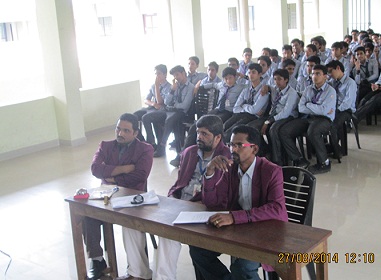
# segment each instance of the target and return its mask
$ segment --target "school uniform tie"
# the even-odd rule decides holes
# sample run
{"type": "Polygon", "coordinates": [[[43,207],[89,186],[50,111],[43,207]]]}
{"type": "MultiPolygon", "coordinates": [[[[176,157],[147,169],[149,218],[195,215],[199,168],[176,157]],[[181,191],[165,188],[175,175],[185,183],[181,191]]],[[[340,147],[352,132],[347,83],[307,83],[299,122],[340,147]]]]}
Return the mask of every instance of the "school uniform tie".
{"type": "Polygon", "coordinates": [[[255,88],[251,88],[250,91],[250,95],[247,101],[247,104],[252,105],[254,104],[254,99],[256,92],[255,88]]]}
{"type": "Polygon", "coordinates": [[[317,101],[318,103],[320,97],[323,92],[323,90],[322,89],[316,90],[318,89],[313,88],[314,93],[314,97],[313,95],[311,102],[312,100],[312,103],[317,104],[317,101]]]}
{"type": "Polygon", "coordinates": [[[270,116],[271,116],[275,115],[276,111],[276,108],[281,98],[281,91],[277,90],[277,94],[275,98],[272,102],[272,104],[270,112],[269,111],[270,116]]]}
{"type": "Polygon", "coordinates": [[[182,92],[185,87],[185,85],[181,85],[183,86],[180,86],[177,94],[177,101],[178,103],[182,103],[182,92]]]}
{"type": "Polygon", "coordinates": [[[225,110],[226,104],[226,102],[229,90],[233,87],[227,87],[225,94],[223,95],[220,101],[219,107],[219,111],[221,111],[225,110]]]}

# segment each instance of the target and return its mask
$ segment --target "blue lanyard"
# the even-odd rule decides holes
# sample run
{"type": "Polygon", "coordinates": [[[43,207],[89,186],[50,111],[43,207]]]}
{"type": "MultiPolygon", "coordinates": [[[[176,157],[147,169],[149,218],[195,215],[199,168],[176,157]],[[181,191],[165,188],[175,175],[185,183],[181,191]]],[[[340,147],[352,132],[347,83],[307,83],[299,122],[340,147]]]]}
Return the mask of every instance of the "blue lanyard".
{"type": "Polygon", "coordinates": [[[201,178],[204,174],[206,170],[206,166],[203,170],[202,165],[202,160],[199,156],[199,169],[201,176],[201,178]]]}

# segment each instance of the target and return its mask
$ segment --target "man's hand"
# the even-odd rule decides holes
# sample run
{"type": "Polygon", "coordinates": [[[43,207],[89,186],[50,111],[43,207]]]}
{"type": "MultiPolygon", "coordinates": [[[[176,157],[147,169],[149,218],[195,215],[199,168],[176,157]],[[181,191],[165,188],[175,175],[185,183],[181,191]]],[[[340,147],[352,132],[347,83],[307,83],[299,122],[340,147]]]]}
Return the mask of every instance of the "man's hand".
{"type": "Polygon", "coordinates": [[[105,178],[105,181],[108,183],[112,184],[116,184],[116,182],[114,178],[115,177],[111,177],[109,178],[105,178]]]}
{"type": "Polygon", "coordinates": [[[224,171],[222,172],[226,172],[228,171],[228,167],[232,165],[233,164],[233,160],[221,155],[213,158],[208,164],[206,168],[206,176],[210,176],[214,174],[215,170],[215,169],[220,170],[224,171]]]}
{"type": "Polygon", "coordinates": [[[376,84],[371,84],[371,87],[372,91],[375,91],[379,89],[380,87],[380,85],[376,84]]]}
{"type": "Polygon", "coordinates": [[[162,106],[162,105],[158,103],[154,103],[153,106],[155,109],[159,110],[162,106]]]}
{"type": "Polygon", "coordinates": [[[115,167],[111,174],[111,176],[116,176],[122,174],[126,174],[131,172],[135,170],[135,165],[131,164],[127,165],[125,165],[117,166],[115,167]]]}
{"type": "Polygon", "coordinates": [[[158,76],[156,76],[155,81],[155,86],[160,86],[160,84],[158,76]]]}
{"type": "Polygon", "coordinates": [[[174,80],[173,78],[172,83],[171,90],[175,91],[177,89],[178,85],[175,78],[174,80]]]}
{"type": "Polygon", "coordinates": [[[226,226],[230,225],[234,223],[234,220],[232,214],[229,213],[229,214],[218,213],[210,217],[208,222],[218,228],[223,227],[221,226],[226,226]]]}
{"type": "Polygon", "coordinates": [[[261,90],[260,93],[263,97],[264,96],[268,93],[269,89],[270,88],[266,85],[264,85],[261,90]]]}
{"type": "Polygon", "coordinates": [[[360,70],[360,66],[361,64],[359,60],[357,59],[354,63],[356,70],[359,71],[360,70]]]}

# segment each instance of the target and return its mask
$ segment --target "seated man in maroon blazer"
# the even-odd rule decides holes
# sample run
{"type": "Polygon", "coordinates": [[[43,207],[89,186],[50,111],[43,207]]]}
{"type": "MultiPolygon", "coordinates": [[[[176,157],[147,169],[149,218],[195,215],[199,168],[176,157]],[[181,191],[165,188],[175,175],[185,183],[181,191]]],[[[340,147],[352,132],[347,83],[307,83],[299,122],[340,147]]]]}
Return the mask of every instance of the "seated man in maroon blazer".
{"type": "MultiPolygon", "coordinates": [[[[118,121],[115,129],[116,139],[111,141],[102,141],[99,146],[98,151],[95,153],[91,167],[92,174],[96,177],[102,180],[102,184],[114,184],[123,187],[144,191],[146,190],[147,181],[153,162],[153,149],[152,145],[139,141],[136,137],[138,134],[138,120],[135,115],[126,113],[121,116],[118,121]]],[[[91,264],[87,279],[92,280],[100,278],[107,265],[103,257],[103,251],[100,245],[101,237],[101,232],[100,227],[103,222],[90,218],[86,218],[83,223],[83,233],[88,256],[91,260],[91,264]]],[[[153,276],[149,268],[148,258],[142,263],[136,263],[134,258],[129,255],[137,253],[132,248],[142,248],[143,254],[146,241],[145,233],[131,230],[126,235],[126,229],[123,227],[123,236],[128,262],[128,272],[135,277],[139,277],[143,279],[149,279],[153,276]],[[134,246],[130,246],[132,242],[134,246]]]]}
{"type": "MultiPolygon", "coordinates": [[[[229,144],[232,155],[232,159],[221,155],[214,158],[207,165],[203,183],[202,196],[202,202],[211,210],[228,210],[229,214],[219,213],[210,217],[209,222],[218,228],[234,224],[250,223],[273,219],[288,221],[283,188],[283,178],[282,169],[265,158],[257,157],[260,140],[260,132],[256,129],[242,124],[233,129],[231,140],[229,144]]],[[[190,246],[190,254],[193,262],[205,279],[260,279],[257,272],[261,264],[240,258],[236,258],[230,267],[231,273],[217,257],[222,254],[201,248],[190,246]]],[[[271,266],[262,264],[263,269],[267,271],[273,270],[271,266]]]]}
{"type": "MultiPolygon", "coordinates": [[[[230,151],[224,144],[222,140],[223,130],[223,123],[219,116],[213,115],[204,115],[196,122],[197,140],[197,145],[190,146],[182,152],[180,160],[180,167],[178,173],[178,177],[175,183],[169,190],[168,196],[190,201],[201,201],[202,179],[206,169],[206,165],[215,157],[221,155],[230,158],[230,151]]],[[[176,279],[177,262],[181,248],[181,243],[179,242],[160,237],[157,254],[156,270],[153,279],[160,280],[171,280],[176,279]]]]}

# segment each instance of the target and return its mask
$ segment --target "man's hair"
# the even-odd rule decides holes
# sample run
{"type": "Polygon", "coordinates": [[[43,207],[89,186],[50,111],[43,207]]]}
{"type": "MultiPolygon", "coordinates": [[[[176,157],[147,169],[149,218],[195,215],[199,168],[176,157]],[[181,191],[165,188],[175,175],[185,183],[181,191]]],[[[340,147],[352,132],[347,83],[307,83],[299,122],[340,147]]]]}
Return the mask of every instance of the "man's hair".
{"type": "Polygon", "coordinates": [[[231,75],[236,76],[237,72],[234,68],[231,67],[227,67],[223,70],[222,75],[223,79],[224,78],[229,75],[231,75]]]}
{"type": "Polygon", "coordinates": [[[170,70],[170,74],[173,75],[177,72],[181,73],[185,72],[185,68],[183,66],[179,65],[178,65],[174,67],[170,70]]]}
{"type": "Polygon", "coordinates": [[[217,73],[219,69],[219,65],[214,61],[211,62],[207,65],[210,67],[212,67],[216,69],[216,71],[217,73]]]}
{"type": "Polygon", "coordinates": [[[358,33],[360,32],[356,29],[354,29],[350,32],[353,33],[354,32],[358,33]]]}
{"type": "Polygon", "coordinates": [[[253,63],[249,65],[248,69],[251,70],[255,69],[259,74],[261,74],[263,70],[261,65],[257,63],[253,63]]]}
{"type": "Polygon", "coordinates": [[[237,65],[238,67],[239,63],[239,62],[237,58],[233,57],[232,57],[228,59],[228,63],[231,62],[235,62],[237,65]]]}
{"type": "Polygon", "coordinates": [[[261,50],[264,51],[266,51],[270,53],[271,49],[267,47],[265,47],[261,50]]]}
{"type": "Polygon", "coordinates": [[[308,57],[306,61],[313,62],[317,65],[321,63],[321,59],[317,56],[312,56],[308,57]]]}
{"type": "Polygon", "coordinates": [[[271,59],[267,56],[261,56],[257,59],[258,61],[261,60],[265,61],[268,67],[270,67],[271,63],[272,63],[271,59]]]}
{"type": "Polygon", "coordinates": [[[318,51],[316,46],[313,44],[309,44],[305,47],[308,48],[313,49],[311,50],[317,53],[317,51],[318,51]]]}
{"type": "Polygon", "coordinates": [[[200,60],[199,59],[197,56],[191,56],[191,58],[190,56],[188,60],[192,60],[197,64],[195,65],[199,65],[200,60]]]}
{"type": "Polygon", "coordinates": [[[296,43],[300,44],[300,40],[296,38],[292,40],[291,43],[291,44],[296,43]]]}
{"type": "Polygon", "coordinates": [[[283,69],[290,65],[293,65],[295,68],[296,64],[292,59],[287,59],[282,62],[282,67],[283,69]]]}
{"type": "Polygon", "coordinates": [[[285,50],[287,51],[288,50],[292,52],[292,46],[287,44],[285,44],[284,46],[283,44],[282,51],[286,51],[285,50]]]}
{"type": "Polygon", "coordinates": [[[370,28],[368,28],[367,31],[369,35],[374,34],[374,30],[370,28]]]}
{"type": "Polygon", "coordinates": [[[278,56],[278,51],[275,49],[271,49],[270,52],[270,56],[278,56]]]}
{"type": "Polygon", "coordinates": [[[365,43],[366,44],[368,43],[373,44],[372,38],[371,40],[368,36],[367,38],[365,38],[362,42],[364,45],[365,47],[365,43]]]}
{"type": "Polygon", "coordinates": [[[316,64],[318,65],[313,66],[313,70],[321,70],[325,76],[326,74],[327,76],[328,71],[326,66],[320,64],[316,64]]]}
{"type": "Polygon", "coordinates": [[[215,136],[218,135],[223,135],[223,123],[220,117],[216,115],[203,115],[198,121],[197,119],[196,126],[198,128],[205,128],[215,136]]]}
{"type": "Polygon", "coordinates": [[[167,69],[166,65],[162,64],[158,64],[160,65],[155,66],[154,70],[155,68],[155,70],[160,72],[164,74],[165,76],[167,73],[167,69]]]}
{"type": "Polygon", "coordinates": [[[250,48],[245,48],[243,51],[243,53],[247,53],[245,52],[250,53],[252,54],[252,49],[250,48]]]}
{"type": "Polygon", "coordinates": [[[300,44],[300,45],[303,49],[305,44],[304,42],[305,41],[299,40],[300,44]]]}
{"type": "Polygon", "coordinates": [[[355,48],[354,52],[363,51],[365,54],[365,48],[362,46],[357,46],[359,47],[355,48]]]}
{"type": "Polygon", "coordinates": [[[328,68],[326,69],[330,68],[335,69],[338,67],[336,66],[339,66],[341,71],[344,73],[344,66],[340,61],[336,60],[334,60],[330,61],[328,64],[324,65],[328,68]]]}
{"type": "Polygon", "coordinates": [[[360,41],[361,40],[364,40],[365,38],[369,38],[369,35],[366,33],[362,34],[359,36],[360,41]]]}
{"type": "Polygon", "coordinates": [[[255,128],[250,126],[244,125],[237,125],[239,126],[235,126],[232,131],[232,134],[239,134],[239,133],[248,135],[247,136],[247,141],[252,144],[256,144],[258,147],[260,144],[260,134],[258,130],[258,129],[255,128]]]}
{"type": "Polygon", "coordinates": [[[374,51],[374,47],[373,43],[368,42],[370,43],[365,43],[364,45],[364,49],[368,48],[371,49],[372,53],[374,51]]]}
{"type": "Polygon", "coordinates": [[[284,78],[285,80],[289,80],[289,72],[285,69],[278,69],[273,72],[273,77],[275,77],[277,75],[284,78]]]}
{"type": "Polygon", "coordinates": [[[127,113],[123,113],[119,118],[120,121],[127,121],[131,123],[132,125],[133,130],[136,131],[139,129],[138,124],[138,117],[133,114],[127,113]]]}
{"type": "Polygon", "coordinates": [[[343,46],[343,48],[348,48],[349,46],[350,45],[346,42],[345,41],[341,41],[341,42],[343,46]]]}
{"type": "Polygon", "coordinates": [[[344,39],[348,39],[347,38],[351,40],[352,40],[353,37],[351,37],[353,36],[348,34],[344,36],[344,39]]]}
{"type": "Polygon", "coordinates": [[[335,42],[331,45],[331,49],[332,48],[342,49],[343,47],[343,45],[341,41],[339,42],[335,42]]]}
{"type": "Polygon", "coordinates": [[[323,45],[323,41],[322,41],[321,37],[317,36],[312,38],[311,39],[310,41],[312,45],[313,40],[314,41],[318,42],[319,45],[323,45]]]}

